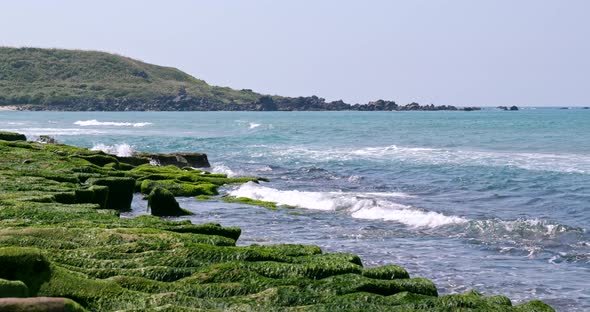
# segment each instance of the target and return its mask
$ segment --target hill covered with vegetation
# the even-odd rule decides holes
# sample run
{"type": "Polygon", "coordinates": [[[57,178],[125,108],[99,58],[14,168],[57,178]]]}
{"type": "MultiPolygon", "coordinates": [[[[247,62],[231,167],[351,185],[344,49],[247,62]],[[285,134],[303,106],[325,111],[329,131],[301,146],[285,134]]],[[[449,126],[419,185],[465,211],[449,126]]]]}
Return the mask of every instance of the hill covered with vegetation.
{"type": "Polygon", "coordinates": [[[452,106],[420,105],[416,103],[401,106],[392,101],[380,100],[362,105],[352,105],[339,101],[327,102],[322,98],[315,96],[294,98],[259,94],[247,89],[237,90],[226,87],[212,86],[175,68],[153,65],[122,56],[103,52],[55,49],[0,47],[0,106],[16,106],[20,109],[37,110],[72,110],[77,111],[98,110],[102,111],[187,110],[390,110],[458,110],[452,106]]]}
{"type": "Polygon", "coordinates": [[[262,96],[249,91],[238,91],[228,88],[210,86],[204,81],[195,78],[177,69],[149,64],[122,56],[102,52],[70,50],[27,48],[0,48],[0,104],[5,105],[21,105],[25,104],[62,107],[78,103],[107,105],[116,102],[120,104],[139,102],[149,103],[157,100],[164,102],[168,99],[177,101],[190,98],[198,99],[203,102],[226,104],[236,104],[255,103],[262,96]]]}

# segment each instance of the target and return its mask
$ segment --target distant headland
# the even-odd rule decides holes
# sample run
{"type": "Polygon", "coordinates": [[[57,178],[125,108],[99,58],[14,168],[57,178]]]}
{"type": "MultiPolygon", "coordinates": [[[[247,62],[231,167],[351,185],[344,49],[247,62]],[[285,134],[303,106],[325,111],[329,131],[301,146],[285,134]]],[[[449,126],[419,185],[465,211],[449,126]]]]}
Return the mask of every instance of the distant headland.
{"type": "Polygon", "coordinates": [[[21,110],[96,111],[339,111],[343,110],[366,111],[438,111],[442,110],[455,111],[459,110],[466,111],[480,110],[479,106],[461,108],[448,105],[421,105],[417,103],[399,105],[393,101],[379,100],[363,104],[348,104],[341,100],[329,102],[317,96],[299,97],[288,97],[260,94],[248,89],[236,90],[226,87],[212,86],[175,68],[153,65],[129,58],[104,52],[54,49],[0,47],[0,107],[21,110]]]}

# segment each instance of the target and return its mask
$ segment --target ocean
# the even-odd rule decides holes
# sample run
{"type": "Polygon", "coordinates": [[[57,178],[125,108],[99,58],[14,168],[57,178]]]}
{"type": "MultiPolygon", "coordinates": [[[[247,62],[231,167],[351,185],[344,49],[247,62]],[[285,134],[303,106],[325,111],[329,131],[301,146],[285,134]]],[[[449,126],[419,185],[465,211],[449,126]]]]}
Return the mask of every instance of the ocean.
{"type": "MultiPolygon", "coordinates": [[[[314,244],[329,252],[346,252],[358,254],[366,267],[396,263],[406,268],[412,276],[429,278],[435,282],[441,295],[475,289],[487,295],[504,294],[516,303],[539,298],[560,311],[590,311],[590,122],[590,110],[539,108],[513,112],[488,109],[474,112],[81,112],[0,112],[0,129],[25,133],[29,139],[48,134],[62,143],[102,150],[119,155],[129,155],[135,151],[158,152],[207,152],[213,170],[231,176],[261,176],[269,178],[271,182],[227,187],[221,191],[236,196],[244,196],[296,207],[275,210],[214,200],[198,201],[192,198],[179,198],[180,205],[196,214],[187,218],[195,223],[214,222],[242,228],[241,245],[284,243],[314,244]]],[[[137,196],[127,217],[146,213],[146,203],[137,196]]]]}

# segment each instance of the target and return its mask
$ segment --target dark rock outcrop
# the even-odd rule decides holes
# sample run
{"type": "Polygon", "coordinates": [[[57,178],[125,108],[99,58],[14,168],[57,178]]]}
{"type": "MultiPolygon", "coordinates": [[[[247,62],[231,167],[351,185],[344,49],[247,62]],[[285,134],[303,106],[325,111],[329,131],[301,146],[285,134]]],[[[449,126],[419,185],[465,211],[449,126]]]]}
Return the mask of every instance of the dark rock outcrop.
{"type": "Polygon", "coordinates": [[[23,134],[10,132],[0,131],[0,140],[11,141],[26,141],[26,136],[23,134]]]}
{"type": "Polygon", "coordinates": [[[164,188],[160,187],[155,187],[150,193],[148,197],[148,209],[150,209],[152,215],[157,216],[179,216],[191,214],[189,212],[181,208],[175,198],[173,193],[164,188]]]}
{"type": "Polygon", "coordinates": [[[147,100],[141,99],[116,98],[108,99],[89,99],[67,100],[45,104],[26,105],[18,106],[18,109],[39,111],[43,110],[66,111],[344,111],[348,110],[357,111],[437,111],[448,110],[453,111],[466,110],[480,110],[474,107],[464,108],[459,108],[449,105],[421,105],[416,102],[400,106],[395,101],[379,100],[363,104],[348,104],[341,100],[327,102],[322,98],[316,96],[302,97],[260,96],[257,101],[250,103],[221,102],[210,98],[198,98],[179,94],[174,96],[163,96],[147,100]]]}
{"type": "Polygon", "coordinates": [[[102,186],[108,186],[108,196],[106,202],[106,208],[122,211],[127,211],[131,208],[131,204],[135,187],[135,181],[133,178],[125,177],[109,177],[105,178],[92,178],[87,180],[86,182],[91,185],[102,186]]]}
{"type": "Polygon", "coordinates": [[[50,136],[46,135],[42,135],[40,136],[39,137],[38,142],[48,144],[58,144],[59,142],[54,138],[50,136]]]}
{"type": "Polygon", "coordinates": [[[211,166],[205,153],[180,153],[166,154],[138,153],[137,155],[128,157],[118,156],[117,159],[121,162],[136,166],[149,163],[153,163],[164,166],[169,165],[173,165],[180,168],[186,167],[203,168],[207,168],[211,166]]]}

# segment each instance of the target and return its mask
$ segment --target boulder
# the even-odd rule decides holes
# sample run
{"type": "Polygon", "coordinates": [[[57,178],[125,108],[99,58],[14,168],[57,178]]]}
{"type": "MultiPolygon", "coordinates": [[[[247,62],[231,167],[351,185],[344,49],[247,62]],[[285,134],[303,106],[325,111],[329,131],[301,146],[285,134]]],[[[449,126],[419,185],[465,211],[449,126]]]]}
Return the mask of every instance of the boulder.
{"type": "Polygon", "coordinates": [[[186,167],[186,166],[198,168],[210,167],[210,163],[208,162],[207,155],[203,153],[184,153],[162,154],[154,154],[142,153],[137,156],[148,159],[148,163],[151,160],[163,166],[169,165],[173,165],[180,168],[186,167]]]}
{"type": "Polygon", "coordinates": [[[28,297],[29,293],[28,288],[24,282],[20,281],[13,281],[2,279],[0,279],[0,298],[9,297],[16,297],[21,298],[28,297]]]}
{"type": "MultiPolygon", "coordinates": [[[[108,177],[106,178],[91,178],[87,180],[87,183],[94,186],[107,186],[108,190],[106,204],[106,209],[113,209],[121,211],[126,211],[130,209],[134,191],[135,189],[135,179],[127,177],[108,177]]],[[[94,188],[96,197],[98,193],[103,193],[98,191],[103,191],[102,189],[94,188]]]]}
{"type": "Polygon", "coordinates": [[[40,136],[39,137],[38,142],[48,144],[58,144],[58,141],[54,138],[50,136],[46,135],[42,135],[40,136]]]}
{"type": "Polygon", "coordinates": [[[18,133],[10,132],[0,131],[0,140],[11,141],[26,141],[26,136],[22,134],[18,133]]]}
{"type": "Polygon", "coordinates": [[[38,312],[82,312],[86,310],[77,303],[70,299],[66,298],[40,297],[34,297],[32,298],[0,298],[0,311],[15,311],[38,312]]]}
{"type": "Polygon", "coordinates": [[[511,106],[509,110],[512,111],[517,111],[520,109],[516,106],[511,106]]]}
{"type": "Polygon", "coordinates": [[[178,216],[187,215],[191,213],[181,208],[180,207],[173,194],[173,193],[164,188],[156,187],[150,193],[148,197],[148,209],[150,209],[152,215],[157,216],[178,216]]]}

